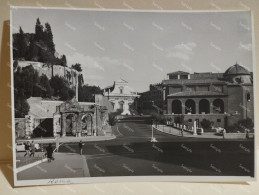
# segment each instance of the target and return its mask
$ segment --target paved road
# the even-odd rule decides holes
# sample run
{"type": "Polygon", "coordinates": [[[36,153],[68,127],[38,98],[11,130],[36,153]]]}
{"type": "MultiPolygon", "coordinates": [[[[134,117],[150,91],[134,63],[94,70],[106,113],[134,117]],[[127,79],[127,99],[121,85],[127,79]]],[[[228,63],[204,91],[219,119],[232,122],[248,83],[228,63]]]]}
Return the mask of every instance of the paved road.
{"type": "MultiPolygon", "coordinates": [[[[154,135],[158,141],[157,143],[150,143],[151,131],[151,127],[141,118],[130,118],[119,123],[113,128],[113,133],[118,137],[112,140],[84,143],[83,153],[86,157],[91,176],[109,176],[154,175],[217,175],[226,176],[228,175],[253,176],[254,168],[254,145],[253,141],[246,141],[242,140],[230,141],[207,139],[199,140],[200,139],[178,137],[155,131],[154,135]]],[[[78,144],[74,143],[66,143],[60,147],[59,152],[78,152],[78,144]]]]}

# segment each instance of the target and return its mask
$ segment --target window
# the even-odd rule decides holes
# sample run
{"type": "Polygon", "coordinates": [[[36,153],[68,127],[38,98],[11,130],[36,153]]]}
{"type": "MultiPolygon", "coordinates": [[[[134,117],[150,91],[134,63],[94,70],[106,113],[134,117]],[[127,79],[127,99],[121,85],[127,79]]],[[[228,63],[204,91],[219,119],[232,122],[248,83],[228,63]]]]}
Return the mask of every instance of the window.
{"type": "Polygon", "coordinates": [[[221,119],[217,119],[217,122],[221,122],[221,119]]]}
{"type": "Polygon", "coordinates": [[[120,88],[120,94],[123,94],[123,88],[120,88]]]}
{"type": "Polygon", "coordinates": [[[195,89],[197,88],[194,86],[186,86],[186,91],[197,91],[195,89]]]}
{"type": "Polygon", "coordinates": [[[178,75],[169,75],[169,79],[178,79],[178,75]]]}
{"type": "Polygon", "coordinates": [[[199,86],[198,89],[200,91],[209,91],[209,86],[199,86]]]}
{"type": "Polygon", "coordinates": [[[192,119],[189,119],[188,122],[192,122],[192,119]]]}
{"type": "Polygon", "coordinates": [[[188,79],[188,75],[180,75],[180,79],[188,79]]]}

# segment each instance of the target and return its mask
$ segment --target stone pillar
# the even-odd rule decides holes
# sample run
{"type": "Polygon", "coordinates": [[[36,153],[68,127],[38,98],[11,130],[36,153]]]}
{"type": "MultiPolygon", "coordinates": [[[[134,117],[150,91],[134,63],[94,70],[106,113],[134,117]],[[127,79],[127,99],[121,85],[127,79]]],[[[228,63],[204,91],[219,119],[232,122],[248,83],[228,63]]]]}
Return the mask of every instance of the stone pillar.
{"type": "Polygon", "coordinates": [[[181,101],[182,113],[183,114],[185,114],[185,101],[181,101]]]}
{"type": "Polygon", "coordinates": [[[199,102],[196,102],[196,99],[195,101],[195,107],[196,105],[195,109],[195,113],[198,114],[199,114],[199,102]]]}
{"type": "Polygon", "coordinates": [[[197,122],[198,121],[194,120],[193,133],[193,135],[197,135],[197,122]]]}
{"type": "Polygon", "coordinates": [[[209,114],[212,113],[213,113],[213,104],[211,100],[207,100],[209,101],[209,114]]]}
{"type": "Polygon", "coordinates": [[[61,128],[63,138],[65,135],[66,137],[66,114],[62,114],[62,128],[61,126],[62,130],[61,128]]]}
{"type": "Polygon", "coordinates": [[[54,114],[53,121],[53,135],[55,138],[58,134],[56,133],[60,133],[61,129],[61,123],[60,125],[61,119],[61,118],[60,114],[54,114]]]}
{"type": "Polygon", "coordinates": [[[76,98],[77,103],[78,101],[78,73],[76,73],[75,84],[76,92],[75,94],[76,98]]]}
{"type": "Polygon", "coordinates": [[[33,134],[34,126],[34,117],[30,115],[26,115],[25,118],[25,135],[27,136],[31,136],[32,132],[33,134]]]}

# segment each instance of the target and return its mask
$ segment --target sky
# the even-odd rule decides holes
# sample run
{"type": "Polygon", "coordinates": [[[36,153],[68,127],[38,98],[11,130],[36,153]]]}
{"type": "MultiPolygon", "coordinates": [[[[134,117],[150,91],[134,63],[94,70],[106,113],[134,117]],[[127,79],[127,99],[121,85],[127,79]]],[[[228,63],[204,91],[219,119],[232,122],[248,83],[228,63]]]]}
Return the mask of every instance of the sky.
{"type": "Polygon", "coordinates": [[[147,91],[150,84],[158,83],[165,79],[168,73],[180,70],[191,73],[196,72],[223,72],[229,67],[237,63],[243,66],[253,72],[251,13],[247,11],[237,12],[154,12],[132,11],[84,10],[68,9],[60,9],[12,8],[12,33],[18,32],[20,25],[24,32],[33,33],[35,30],[36,19],[39,18],[42,24],[48,22],[51,26],[56,50],[60,55],[65,54],[69,65],[79,62],[82,66],[85,84],[100,86],[102,88],[112,85],[114,81],[121,79],[128,81],[130,87],[137,92],[147,91]]]}

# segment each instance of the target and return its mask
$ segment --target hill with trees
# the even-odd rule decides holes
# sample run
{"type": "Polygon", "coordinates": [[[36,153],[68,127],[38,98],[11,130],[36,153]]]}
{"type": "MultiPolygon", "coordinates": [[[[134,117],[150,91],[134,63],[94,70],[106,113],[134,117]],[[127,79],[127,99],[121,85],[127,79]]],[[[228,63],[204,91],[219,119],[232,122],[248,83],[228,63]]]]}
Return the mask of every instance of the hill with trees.
{"type": "Polygon", "coordinates": [[[67,60],[65,55],[59,56],[55,48],[55,45],[53,39],[53,34],[49,22],[42,25],[39,18],[37,18],[35,26],[35,33],[24,33],[21,26],[18,33],[13,34],[13,59],[14,83],[15,118],[22,118],[26,116],[30,109],[27,99],[31,97],[41,97],[45,99],[67,101],[72,99],[75,95],[76,79],[78,79],[78,100],[84,102],[94,102],[94,94],[102,94],[100,87],[94,86],[84,85],[83,75],[81,74],[82,70],[81,64],[77,63],[74,64],[70,67],[67,66],[67,60]]]}

